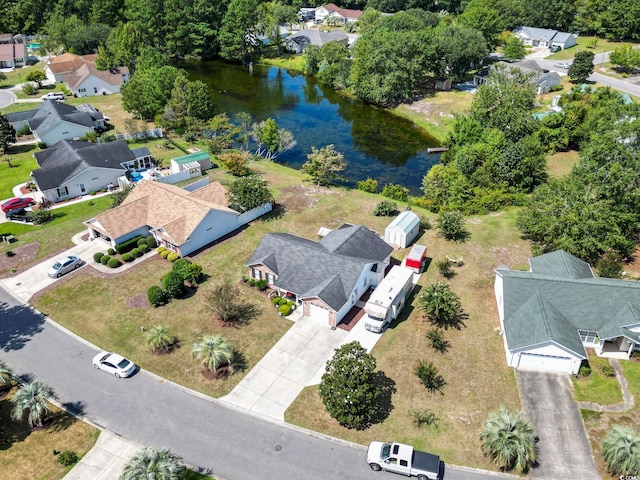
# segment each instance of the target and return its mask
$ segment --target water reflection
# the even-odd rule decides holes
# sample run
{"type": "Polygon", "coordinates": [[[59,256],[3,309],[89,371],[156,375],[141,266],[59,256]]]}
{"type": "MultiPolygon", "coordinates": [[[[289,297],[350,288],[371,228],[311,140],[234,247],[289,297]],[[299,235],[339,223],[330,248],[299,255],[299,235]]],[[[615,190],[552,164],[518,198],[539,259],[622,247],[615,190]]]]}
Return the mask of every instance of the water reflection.
{"type": "Polygon", "coordinates": [[[338,94],[331,89],[320,85],[312,78],[280,68],[255,66],[251,75],[246,67],[216,61],[212,62],[192,62],[179,65],[189,72],[191,79],[203,80],[212,90],[216,105],[230,116],[241,111],[248,112],[256,122],[272,116],[280,126],[292,131],[298,146],[279,157],[278,161],[294,168],[300,168],[312,146],[321,147],[328,144],[334,144],[337,150],[343,153],[348,166],[344,173],[350,185],[369,177],[377,179],[381,186],[391,182],[407,186],[414,194],[418,194],[422,177],[438,160],[438,155],[427,155],[426,147],[436,144],[434,140],[410,122],[358,101],[338,94]]]}

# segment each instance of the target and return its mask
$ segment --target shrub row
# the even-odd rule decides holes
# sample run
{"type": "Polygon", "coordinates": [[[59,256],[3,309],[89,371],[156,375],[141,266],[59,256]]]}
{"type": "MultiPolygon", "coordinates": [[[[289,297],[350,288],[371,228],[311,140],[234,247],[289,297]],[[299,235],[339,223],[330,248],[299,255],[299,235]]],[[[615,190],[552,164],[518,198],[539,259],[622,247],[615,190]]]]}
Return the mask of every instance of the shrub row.
{"type": "Polygon", "coordinates": [[[144,241],[146,237],[139,235],[123,242],[115,246],[115,250],[118,254],[122,254],[130,252],[133,249],[138,246],[138,241],[142,239],[144,241]]]}
{"type": "MultiPolygon", "coordinates": [[[[186,282],[192,285],[198,284],[202,277],[202,267],[184,258],[176,258],[173,265],[172,270],[161,278],[161,282],[162,288],[155,285],[148,287],[147,296],[150,304],[156,307],[166,304],[173,298],[179,298],[184,292],[186,282]]],[[[157,249],[161,256],[169,251],[161,247],[157,249]]]]}

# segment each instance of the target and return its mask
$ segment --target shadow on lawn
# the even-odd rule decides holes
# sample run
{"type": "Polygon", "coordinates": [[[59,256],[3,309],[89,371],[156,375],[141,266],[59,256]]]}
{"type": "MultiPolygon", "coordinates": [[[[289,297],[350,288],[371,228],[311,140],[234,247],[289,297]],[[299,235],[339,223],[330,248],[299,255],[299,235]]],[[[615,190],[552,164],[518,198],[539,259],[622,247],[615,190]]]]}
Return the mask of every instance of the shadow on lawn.
{"type": "Polygon", "coordinates": [[[11,410],[14,406],[6,396],[0,403],[0,451],[7,450],[11,448],[14,443],[19,443],[23,441],[31,434],[31,430],[28,426],[26,421],[16,421],[11,418],[11,410]]]}

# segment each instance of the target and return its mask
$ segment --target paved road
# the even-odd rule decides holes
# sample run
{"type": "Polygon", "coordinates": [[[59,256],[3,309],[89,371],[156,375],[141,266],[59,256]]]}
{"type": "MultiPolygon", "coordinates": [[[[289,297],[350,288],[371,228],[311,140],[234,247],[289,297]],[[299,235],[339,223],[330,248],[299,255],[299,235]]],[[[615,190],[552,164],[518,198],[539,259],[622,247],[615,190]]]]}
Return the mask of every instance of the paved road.
{"type": "MultiPolygon", "coordinates": [[[[252,478],[271,479],[293,478],[309,480],[344,479],[362,480],[374,478],[380,480],[398,479],[392,474],[371,472],[364,459],[364,447],[358,447],[257,418],[223,406],[219,402],[186,392],[145,372],[139,372],[131,379],[119,379],[95,370],[90,361],[96,352],[95,348],[66,333],[0,289],[0,357],[20,375],[31,375],[53,386],[59,397],[60,402],[80,412],[82,416],[116,433],[145,445],[170,448],[182,455],[188,464],[201,468],[214,475],[231,480],[252,478]]],[[[445,466],[445,480],[488,480],[496,476],[445,466]]],[[[86,321],[100,321],[95,318],[86,321]]]]}

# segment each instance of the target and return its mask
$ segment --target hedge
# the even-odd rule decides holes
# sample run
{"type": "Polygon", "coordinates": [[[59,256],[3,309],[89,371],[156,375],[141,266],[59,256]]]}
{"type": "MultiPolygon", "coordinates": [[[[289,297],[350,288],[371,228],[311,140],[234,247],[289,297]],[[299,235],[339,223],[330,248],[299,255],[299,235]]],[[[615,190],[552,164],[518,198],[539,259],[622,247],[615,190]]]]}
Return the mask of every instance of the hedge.
{"type": "Polygon", "coordinates": [[[163,276],[161,279],[162,286],[168,298],[177,298],[181,296],[184,290],[184,281],[181,275],[177,273],[172,271],[163,276]]]}
{"type": "Polygon", "coordinates": [[[162,250],[164,251],[160,252],[160,256],[164,259],[166,259],[170,253],[172,253],[171,251],[167,250],[162,250]]]}
{"type": "Polygon", "coordinates": [[[137,248],[135,248],[130,251],[131,255],[137,258],[143,256],[143,252],[139,251],[141,250],[137,248]]]}
{"type": "Polygon", "coordinates": [[[172,252],[166,257],[169,261],[174,262],[180,257],[177,253],[173,252],[172,252]]]}
{"type": "Polygon", "coordinates": [[[112,258],[108,255],[103,255],[100,260],[100,263],[103,265],[107,265],[107,262],[112,258]]]}
{"type": "Polygon", "coordinates": [[[165,293],[159,286],[153,285],[149,287],[147,294],[149,302],[152,306],[157,307],[163,305],[167,303],[167,298],[165,293]]]}
{"type": "Polygon", "coordinates": [[[273,296],[272,302],[274,306],[279,306],[280,304],[281,297],[277,296],[275,296],[274,298],[273,296]]]}
{"type": "Polygon", "coordinates": [[[137,244],[138,247],[143,244],[147,245],[146,244],[146,237],[142,237],[138,239],[136,244],[137,244]]]}
{"type": "Polygon", "coordinates": [[[122,260],[126,262],[131,262],[135,259],[134,258],[130,253],[126,253],[122,255],[122,260]]]}
{"type": "Polygon", "coordinates": [[[112,256],[116,254],[116,252],[113,248],[109,248],[107,252],[107,253],[109,253],[107,254],[112,256]]]}
{"type": "Polygon", "coordinates": [[[122,263],[116,258],[110,258],[107,263],[110,268],[116,268],[122,265],[122,263]]]}
{"type": "Polygon", "coordinates": [[[286,316],[290,314],[292,311],[292,306],[287,304],[284,304],[279,307],[279,311],[282,316],[286,316]]]}
{"type": "Polygon", "coordinates": [[[146,243],[149,248],[155,248],[157,245],[156,239],[151,235],[150,235],[146,237],[146,243]]]}
{"type": "Polygon", "coordinates": [[[149,252],[150,248],[146,243],[143,244],[138,247],[138,248],[143,254],[149,252]]]}
{"type": "Polygon", "coordinates": [[[158,254],[161,254],[162,252],[168,250],[163,246],[159,246],[161,247],[158,247],[156,251],[157,251],[158,254]]]}
{"type": "Polygon", "coordinates": [[[93,258],[96,263],[101,263],[101,259],[104,254],[101,252],[96,252],[95,254],[94,252],[93,258]]]}
{"type": "Polygon", "coordinates": [[[115,246],[115,249],[117,253],[121,254],[129,252],[138,245],[137,244],[137,243],[140,238],[144,238],[143,236],[139,235],[119,244],[115,246]]]}

